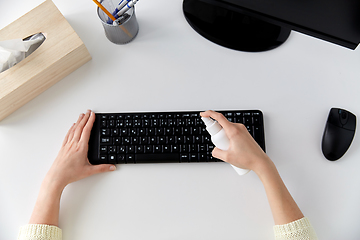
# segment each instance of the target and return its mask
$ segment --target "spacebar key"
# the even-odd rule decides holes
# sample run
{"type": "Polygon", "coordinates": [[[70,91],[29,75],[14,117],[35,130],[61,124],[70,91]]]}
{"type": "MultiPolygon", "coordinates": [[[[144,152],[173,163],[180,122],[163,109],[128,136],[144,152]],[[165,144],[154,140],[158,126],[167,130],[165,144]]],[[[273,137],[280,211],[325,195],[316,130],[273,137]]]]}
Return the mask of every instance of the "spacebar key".
{"type": "Polygon", "coordinates": [[[135,154],[135,162],[138,163],[175,163],[180,162],[180,154],[176,153],[163,153],[159,154],[135,154]]]}

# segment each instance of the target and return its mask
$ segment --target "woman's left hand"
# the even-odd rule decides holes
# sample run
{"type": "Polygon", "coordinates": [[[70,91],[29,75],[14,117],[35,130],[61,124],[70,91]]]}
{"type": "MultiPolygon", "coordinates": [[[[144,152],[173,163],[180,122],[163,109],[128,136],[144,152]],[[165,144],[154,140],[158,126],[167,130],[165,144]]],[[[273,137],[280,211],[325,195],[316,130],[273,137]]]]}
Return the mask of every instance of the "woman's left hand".
{"type": "Polygon", "coordinates": [[[85,114],[81,113],[78,119],[69,130],[64,140],[61,148],[54,162],[47,175],[48,181],[49,179],[64,187],[68,184],[79,180],[98,173],[112,171],[116,169],[115,165],[109,164],[91,165],[87,157],[88,149],[88,144],[92,127],[95,120],[95,115],[92,111],[88,110],[85,114]]]}

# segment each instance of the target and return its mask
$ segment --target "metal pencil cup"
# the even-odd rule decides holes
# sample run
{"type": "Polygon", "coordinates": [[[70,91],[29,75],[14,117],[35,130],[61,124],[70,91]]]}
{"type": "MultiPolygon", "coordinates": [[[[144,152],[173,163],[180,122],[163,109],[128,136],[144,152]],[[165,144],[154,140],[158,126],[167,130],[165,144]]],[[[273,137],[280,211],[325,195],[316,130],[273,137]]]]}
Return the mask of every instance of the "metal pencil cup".
{"type": "MultiPolygon", "coordinates": [[[[106,37],[112,42],[116,44],[125,44],[131,42],[137,35],[139,30],[139,26],[136,18],[135,13],[134,7],[133,7],[126,12],[129,16],[126,20],[119,25],[113,25],[108,23],[109,18],[101,9],[97,8],[98,17],[99,17],[103,25],[106,37]]],[[[107,0],[106,0],[105,0],[101,2],[106,4],[107,0]]]]}

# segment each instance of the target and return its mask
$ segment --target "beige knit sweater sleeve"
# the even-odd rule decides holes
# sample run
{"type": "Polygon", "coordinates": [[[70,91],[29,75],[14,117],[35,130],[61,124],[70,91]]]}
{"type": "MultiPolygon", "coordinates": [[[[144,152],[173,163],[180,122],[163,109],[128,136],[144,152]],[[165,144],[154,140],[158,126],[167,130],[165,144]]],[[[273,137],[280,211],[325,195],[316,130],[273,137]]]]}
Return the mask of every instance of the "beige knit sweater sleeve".
{"type": "Polygon", "coordinates": [[[315,231],[309,221],[308,218],[304,217],[304,218],[297,220],[287,224],[281,225],[275,225],[274,227],[275,239],[278,240],[316,240],[318,239],[316,235],[315,231]]]}
{"type": "Polygon", "coordinates": [[[29,224],[20,228],[18,238],[18,240],[61,240],[62,238],[62,230],[59,228],[55,226],[46,225],[42,224],[29,224]]]}
{"type": "MultiPolygon", "coordinates": [[[[308,219],[304,217],[304,218],[287,224],[274,226],[275,238],[277,240],[317,240],[316,234],[308,219]]],[[[20,228],[18,240],[62,240],[62,230],[56,226],[52,226],[41,224],[29,224],[20,228]]]]}

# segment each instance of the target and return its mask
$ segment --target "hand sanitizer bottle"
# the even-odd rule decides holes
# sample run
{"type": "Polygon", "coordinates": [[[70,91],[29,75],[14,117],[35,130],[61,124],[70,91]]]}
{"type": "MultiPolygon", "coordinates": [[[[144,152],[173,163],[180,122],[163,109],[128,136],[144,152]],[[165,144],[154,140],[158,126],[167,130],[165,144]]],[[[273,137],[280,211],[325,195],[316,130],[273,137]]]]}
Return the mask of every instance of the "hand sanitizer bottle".
{"type": "MultiPolygon", "coordinates": [[[[230,142],[224,130],[217,121],[215,121],[210,118],[206,118],[202,117],[202,119],[206,126],[206,130],[208,131],[211,136],[211,139],[214,145],[218,148],[222,150],[227,150],[229,147],[230,142]]],[[[249,172],[251,170],[246,169],[242,169],[231,165],[236,171],[239,175],[243,175],[249,172]]]]}

